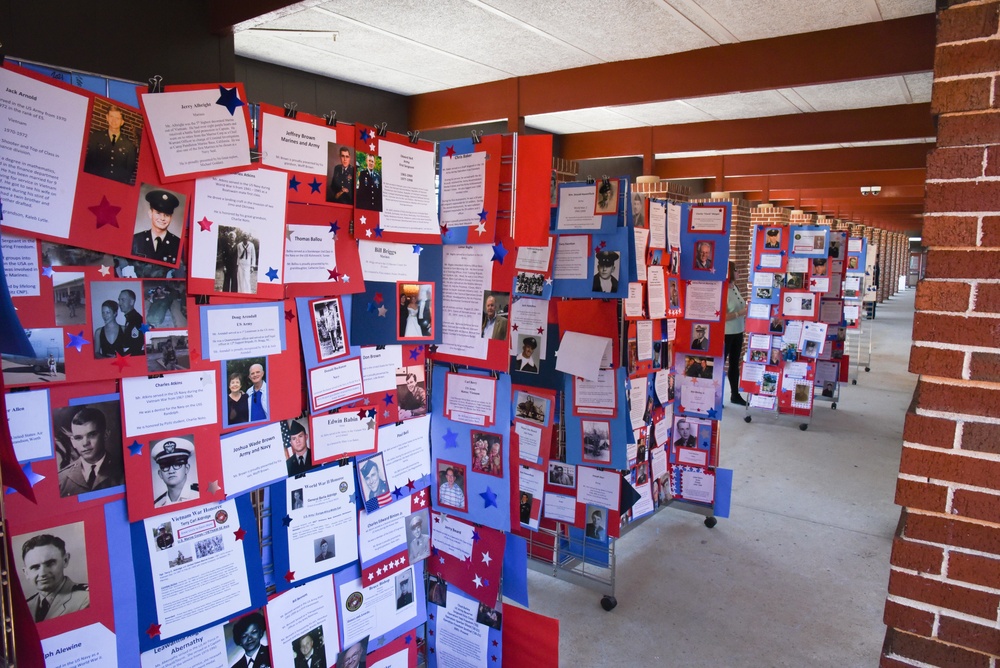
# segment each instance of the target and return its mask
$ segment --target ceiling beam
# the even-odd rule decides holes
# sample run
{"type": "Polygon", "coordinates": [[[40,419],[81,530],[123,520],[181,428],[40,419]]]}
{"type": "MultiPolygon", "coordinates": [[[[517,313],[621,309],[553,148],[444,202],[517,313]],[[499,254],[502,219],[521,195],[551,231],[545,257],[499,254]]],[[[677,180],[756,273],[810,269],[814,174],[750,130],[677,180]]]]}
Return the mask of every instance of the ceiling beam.
{"type": "MultiPolygon", "coordinates": [[[[645,103],[722,94],[773,89],[915,73],[932,70],[935,40],[935,14],[924,14],[911,17],[725,45],[650,58],[607,63],[515,78],[519,92],[519,116],[523,116],[586,108],[645,103]]],[[[505,118],[509,108],[493,84],[482,84],[417,95],[409,97],[410,126],[419,130],[439,129],[505,118]]]]}
{"type": "Polygon", "coordinates": [[[725,182],[727,188],[733,192],[763,191],[766,187],[773,190],[808,188],[840,188],[844,187],[859,188],[863,186],[879,185],[883,187],[894,186],[923,186],[926,176],[926,169],[920,168],[913,169],[856,171],[802,174],[779,174],[751,176],[726,177],[725,182]]]}
{"type": "MultiPolygon", "coordinates": [[[[652,128],[654,153],[669,153],[713,150],[718,151],[753,148],[917,139],[935,136],[936,131],[929,103],[872,108],[796,114],[746,119],[657,126],[652,128]]],[[[647,143],[650,127],[638,127],[626,129],[562,135],[561,157],[570,161],[641,154],[647,143]]]]}

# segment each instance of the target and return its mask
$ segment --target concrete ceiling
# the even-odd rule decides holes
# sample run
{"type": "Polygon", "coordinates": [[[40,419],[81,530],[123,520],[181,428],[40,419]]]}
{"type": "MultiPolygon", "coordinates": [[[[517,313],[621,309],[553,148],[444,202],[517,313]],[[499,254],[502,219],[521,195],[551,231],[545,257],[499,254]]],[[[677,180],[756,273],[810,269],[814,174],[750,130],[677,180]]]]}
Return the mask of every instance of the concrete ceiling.
{"type": "MultiPolygon", "coordinates": [[[[934,35],[926,16],[934,12],[934,0],[601,0],[380,0],[307,0],[290,4],[276,0],[220,1],[214,19],[217,26],[233,28],[237,55],[411,96],[411,123],[418,129],[462,126],[507,119],[511,129],[531,128],[563,136],[572,160],[631,155],[642,157],[645,173],[674,173],[688,159],[755,153],[810,154],[820,151],[864,153],[878,147],[920,145],[929,148],[934,136],[929,110],[934,35]],[[745,123],[813,116],[843,130],[774,141],[745,123]],[[929,121],[904,133],[887,125],[884,134],[856,127],[860,111],[890,108],[926,115],[929,121]],[[714,140],[673,150],[677,142],[656,139],[690,128],[711,137],[713,129],[752,132],[757,136],[727,147],[714,140]],[[926,47],[926,57],[898,56],[888,45],[895,39],[914,55],[926,47]],[[916,46],[907,46],[907,31],[913,32],[916,46]]],[[[882,217],[886,226],[919,228],[920,202],[882,217]]],[[[873,223],[873,205],[866,200],[856,217],[873,223]]],[[[728,173],[715,172],[716,185],[723,189],[728,173]]],[[[867,178],[879,169],[852,170],[867,178]]],[[[827,209],[828,214],[853,215],[827,209]]]]}

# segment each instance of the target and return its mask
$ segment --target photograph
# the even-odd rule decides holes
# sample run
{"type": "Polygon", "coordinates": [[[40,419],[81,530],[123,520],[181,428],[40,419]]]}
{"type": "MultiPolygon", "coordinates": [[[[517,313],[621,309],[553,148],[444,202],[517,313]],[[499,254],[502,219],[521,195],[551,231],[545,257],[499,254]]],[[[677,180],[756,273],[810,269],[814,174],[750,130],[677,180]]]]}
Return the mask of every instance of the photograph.
{"type": "Polygon", "coordinates": [[[680,260],[680,252],[675,250],[670,252],[670,259],[668,267],[668,273],[674,275],[679,274],[680,260]]]}
{"type": "Polygon", "coordinates": [[[595,505],[587,504],[586,511],[586,518],[587,522],[585,532],[587,538],[602,540],[607,540],[605,509],[595,505]]]}
{"type": "Polygon", "coordinates": [[[225,547],[223,535],[216,535],[195,542],[195,551],[196,557],[200,559],[223,551],[225,547]]]}
{"type": "Polygon", "coordinates": [[[192,435],[174,436],[153,442],[151,447],[152,489],[154,507],[159,508],[175,504],[196,500],[200,497],[196,463],[196,454],[192,435]]]}
{"type": "Polygon", "coordinates": [[[575,487],[575,466],[557,461],[550,461],[548,465],[548,482],[553,485],[568,487],[575,487]]]}
{"type": "Polygon", "coordinates": [[[442,577],[435,575],[429,575],[427,579],[427,584],[428,588],[427,595],[427,602],[440,606],[447,606],[447,583],[442,577]]]}
{"type": "Polygon", "coordinates": [[[779,316],[775,316],[770,319],[769,323],[768,334],[783,334],[785,330],[785,324],[783,319],[779,316]]]}
{"type": "Polygon", "coordinates": [[[545,283],[545,274],[529,272],[520,272],[516,275],[515,286],[515,294],[524,295],[534,297],[542,297],[545,283]]]}
{"type": "Polygon", "coordinates": [[[142,114],[135,111],[124,109],[103,98],[95,97],[89,122],[89,130],[83,172],[129,185],[134,185],[140,145],[144,123],[142,114]]]}
{"type": "Polygon", "coordinates": [[[644,461],[638,464],[635,469],[635,485],[642,485],[648,482],[649,463],[644,461]]]}
{"type": "Polygon", "coordinates": [[[121,421],[119,400],[78,405],[56,409],[53,413],[53,435],[58,472],[60,496],[64,498],[124,485],[124,472],[121,421]]]}
{"type": "Polygon", "coordinates": [[[372,153],[356,151],[356,187],[355,208],[370,211],[382,211],[382,162],[380,157],[372,153]]]}
{"type": "Polygon", "coordinates": [[[467,511],[466,486],[466,468],[462,465],[445,461],[440,459],[437,464],[438,498],[439,505],[463,511],[467,511]]]}
{"type": "Polygon", "coordinates": [[[848,269],[857,269],[858,267],[859,260],[857,256],[848,256],[848,269]]]}
{"type": "Polygon", "coordinates": [[[145,333],[145,344],[147,369],[151,374],[190,369],[190,359],[187,330],[179,330],[169,331],[163,330],[150,330],[145,333]]]}
{"type": "Polygon", "coordinates": [[[666,251],[662,249],[649,249],[648,254],[648,258],[647,262],[648,266],[659,266],[663,264],[663,255],[666,251]]]}
{"type": "Polygon", "coordinates": [[[412,568],[408,568],[407,570],[396,575],[394,582],[396,598],[396,610],[400,610],[406,606],[413,604],[415,599],[414,594],[414,589],[413,572],[412,568]]]}
{"type": "Polygon", "coordinates": [[[186,283],[181,280],[143,280],[143,310],[147,324],[152,328],[156,329],[187,328],[187,309],[186,302],[187,294],[186,283]]]}
{"type": "Polygon", "coordinates": [[[595,256],[593,280],[592,287],[592,292],[609,293],[614,293],[618,291],[619,281],[619,274],[620,268],[619,263],[620,253],[610,250],[601,250],[596,252],[595,256]]]}
{"type": "Polygon", "coordinates": [[[524,491],[520,491],[519,516],[519,520],[521,524],[528,524],[531,520],[531,515],[533,495],[524,491]]]}
{"type": "Polygon", "coordinates": [[[181,257],[181,236],[183,232],[186,213],[186,196],[144,182],[140,188],[135,216],[134,233],[132,238],[131,255],[151,261],[176,265],[181,257]]]}
{"type": "Polygon", "coordinates": [[[93,332],[93,353],[96,359],[115,358],[119,356],[139,356],[145,354],[145,339],[143,331],[144,318],[141,310],[144,300],[137,301],[137,296],[142,293],[141,283],[137,281],[116,281],[94,281],[90,283],[90,308],[95,328],[93,332]]]}
{"type": "Polygon", "coordinates": [[[778,375],[774,373],[765,372],[762,376],[760,383],[760,394],[775,395],[777,388],[778,375]]]}
{"type": "Polygon", "coordinates": [[[328,141],[327,146],[327,182],[326,201],[350,206],[354,203],[355,176],[354,151],[348,146],[328,141]]]}
{"type": "Polygon", "coordinates": [[[690,347],[693,350],[702,351],[706,351],[709,349],[708,326],[700,323],[692,324],[690,347]]]}
{"type": "Polygon", "coordinates": [[[700,378],[709,379],[713,378],[714,366],[714,359],[707,357],[685,356],[685,366],[683,376],[691,378],[700,378]]]}
{"type": "Polygon", "coordinates": [[[171,568],[184,565],[191,562],[195,559],[190,553],[190,547],[187,547],[188,552],[186,554],[183,548],[176,549],[176,552],[172,551],[168,561],[168,566],[171,568]]]}
{"type": "Polygon", "coordinates": [[[770,300],[772,296],[772,292],[773,288],[765,287],[758,287],[754,289],[754,299],[761,300],[770,300]]]}
{"type": "Polygon", "coordinates": [[[336,668],[366,668],[367,663],[367,650],[369,637],[365,636],[363,639],[349,646],[337,655],[336,668]]]}
{"type": "Polygon", "coordinates": [[[250,294],[257,294],[257,277],[260,241],[254,236],[236,227],[223,225],[218,226],[215,290],[219,292],[250,294]]]}
{"type": "Polygon", "coordinates": [[[781,230],[777,228],[768,228],[765,233],[765,238],[764,249],[779,249],[781,246],[781,230]]]}
{"type": "Polygon", "coordinates": [[[362,499],[369,511],[390,504],[392,497],[387,481],[382,452],[357,461],[360,494],[362,499]]]}
{"type": "Polygon", "coordinates": [[[156,545],[157,551],[160,551],[171,548],[175,542],[171,522],[167,521],[158,525],[157,527],[151,530],[156,545]]]}
{"type": "Polygon", "coordinates": [[[398,338],[409,340],[429,340],[433,338],[434,327],[433,320],[433,310],[434,300],[433,295],[434,283],[397,283],[397,293],[399,306],[398,327],[398,338]]]}
{"type": "Polygon", "coordinates": [[[804,273],[789,273],[786,275],[785,286],[789,289],[802,289],[806,277],[804,273]]]}
{"type": "Polygon", "coordinates": [[[64,334],[61,328],[24,329],[31,347],[31,353],[24,355],[9,353],[3,353],[0,357],[2,364],[4,385],[18,385],[56,382],[65,380],[64,334]]]}
{"type": "Polygon", "coordinates": [[[812,397],[811,385],[807,383],[796,383],[793,396],[793,401],[800,403],[804,403],[809,402],[812,397]]]}
{"type": "Polygon", "coordinates": [[[715,242],[704,240],[696,242],[692,268],[701,271],[711,271],[714,267],[714,258],[715,242]]]}
{"type": "Polygon", "coordinates": [[[342,315],[342,306],[339,296],[327,299],[317,300],[310,303],[312,315],[314,332],[318,345],[319,360],[326,360],[346,354],[349,346],[345,327],[342,315]]]}
{"type": "Polygon", "coordinates": [[[616,179],[602,179],[596,185],[594,215],[610,215],[617,214],[618,210],[619,188],[620,182],[616,179]]]}
{"type": "Polygon", "coordinates": [[[668,286],[667,290],[668,296],[668,309],[679,309],[680,307],[679,291],[678,286],[678,279],[674,278],[669,278],[667,281],[668,286]]]}
{"type": "Polygon", "coordinates": [[[521,351],[514,359],[513,369],[520,372],[537,374],[539,371],[539,358],[540,354],[539,349],[539,335],[529,334],[517,334],[517,348],[521,351]]]}
{"type": "Polygon", "coordinates": [[[783,358],[782,356],[781,347],[776,347],[772,348],[771,347],[768,363],[772,365],[777,365],[781,364],[783,358]]]}
{"type": "Polygon", "coordinates": [[[767,351],[761,350],[754,350],[750,352],[750,361],[753,362],[766,363],[768,358],[767,351]]]}
{"type": "Polygon", "coordinates": [[[409,560],[411,564],[426,558],[430,556],[430,534],[429,513],[426,508],[414,512],[405,519],[406,527],[406,537],[409,560]]]}
{"type": "Polygon", "coordinates": [[[503,439],[502,435],[472,430],[471,435],[472,461],[472,471],[500,477],[503,477],[503,439]]]}
{"type": "Polygon", "coordinates": [[[253,611],[223,626],[223,634],[226,641],[227,659],[233,668],[246,668],[251,665],[255,668],[266,668],[272,666],[270,649],[267,640],[265,617],[260,611],[253,611]]]}
{"type": "Polygon", "coordinates": [[[80,248],[48,241],[40,240],[41,256],[41,264],[45,266],[60,267],[78,267],[91,266],[98,267],[109,264],[112,257],[101,251],[80,248]]]}
{"type": "Polygon", "coordinates": [[[610,437],[610,422],[581,420],[582,444],[582,459],[588,462],[609,464],[611,460],[610,437]]]}
{"type": "Polygon", "coordinates": [[[502,618],[502,614],[495,609],[487,606],[482,603],[479,603],[476,622],[485,625],[497,630],[501,630],[502,618]]]}
{"type": "Polygon", "coordinates": [[[400,368],[396,370],[397,403],[399,420],[403,420],[427,414],[427,396],[425,386],[425,367],[421,365],[400,368]]]}
{"type": "Polygon", "coordinates": [[[303,509],[304,503],[303,488],[297,488],[290,491],[291,510],[303,509]]]}
{"type": "Polygon", "coordinates": [[[335,555],[335,537],[332,535],[327,536],[314,539],[314,561],[316,563],[333,558],[335,555]]]}
{"type": "MultiPolygon", "coordinates": [[[[324,668],[328,666],[325,650],[324,636],[322,626],[318,626],[291,642],[291,648],[294,654],[294,668],[324,668]]],[[[254,668],[271,668],[267,665],[254,663],[254,668]]]]}
{"type": "Polygon", "coordinates": [[[490,291],[484,291],[481,337],[496,340],[507,340],[510,297],[510,293],[490,291]]]}
{"type": "Polygon", "coordinates": [[[11,540],[13,556],[29,611],[34,621],[38,623],[88,608],[90,603],[88,570],[84,522],[77,522],[13,536],[11,540]]]}
{"type": "Polygon", "coordinates": [[[676,447],[684,447],[693,448],[697,447],[697,432],[698,426],[691,421],[684,418],[675,416],[672,433],[673,435],[673,445],[676,447]]]}
{"type": "MultiPolygon", "coordinates": [[[[86,300],[84,284],[84,273],[71,271],[52,272],[53,297],[55,321],[56,326],[82,325],[86,323],[86,300]]],[[[96,319],[95,323],[101,321],[96,319]]]]}
{"type": "MultiPolygon", "coordinates": [[[[304,418],[299,420],[288,420],[282,423],[281,429],[286,458],[286,468],[288,476],[291,477],[303,474],[310,470],[313,466],[308,430],[306,426],[308,421],[304,418]]],[[[295,509],[294,497],[293,493],[292,500],[292,508],[295,509]]],[[[305,500],[300,496],[300,505],[305,500]]]]}
{"type": "Polygon", "coordinates": [[[267,379],[267,357],[256,357],[222,361],[222,377],[226,379],[226,386],[221,388],[226,408],[223,411],[223,427],[252,422],[266,421],[270,412],[267,379]]]}
{"type": "Polygon", "coordinates": [[[530,394],[522,391],[518,391],[515,398],[516,410],[515,416],[541,424],[545,424],[548,411],[548,400],[530,394]]]}

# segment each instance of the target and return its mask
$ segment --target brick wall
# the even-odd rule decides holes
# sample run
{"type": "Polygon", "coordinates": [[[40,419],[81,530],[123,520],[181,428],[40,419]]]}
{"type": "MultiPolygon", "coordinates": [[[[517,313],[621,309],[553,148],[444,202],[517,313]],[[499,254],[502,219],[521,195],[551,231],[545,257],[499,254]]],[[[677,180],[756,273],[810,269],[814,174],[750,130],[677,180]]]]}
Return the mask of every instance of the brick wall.
{"type": "Polygon", "coordinates": [[[892,552],[889,591],[884,617],[887,627],[882,666],[1000,666],[1000,337],[1000,137],[1000,1],[981,1],[954,3],[939,14],[932,105],[939,117],[937,149],[929,157],[923,238],[928,249],[926,278],[918,284],[910,370],[921,375],[906,418],[896,502],[903,507],[892,552]]]}

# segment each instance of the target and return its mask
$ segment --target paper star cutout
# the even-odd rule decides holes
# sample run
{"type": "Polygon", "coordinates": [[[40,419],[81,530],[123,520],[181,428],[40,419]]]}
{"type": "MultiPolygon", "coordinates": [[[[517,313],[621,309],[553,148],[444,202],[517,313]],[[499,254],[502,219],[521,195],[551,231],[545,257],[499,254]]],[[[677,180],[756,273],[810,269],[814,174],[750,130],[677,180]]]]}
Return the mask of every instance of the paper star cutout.
{"type": "Polygon", "coordinates": [[[441,230],[441,234],[447,236],[449,232],[449,228],[448,228],[447,224],[443,224],[440,226],[441,230]]]}
{"type": "Polygon", "coordinates": [[[545,283],[548,285],[552,285],[553,283],[553,279],[550,277],[549,277],[545,279],[545,283]]]}
{"type": "Polygon", "coordinates": [[[362,407],[357,414],[360,420],[365,418],[367,414],[366,410],[362,407]]]}
{"type": "Polygon", "coordinates": [[[293,174],[289,182],[289,189],[297,192],[298,186],[302,184],[293,174]]]}
{"type": "Polygon", "coordinates": [[[494,654],[495,655],[491,655],[491,658],[493,662],[497,662],[498,661],[498,657],[494,654]]]}
{"type": "Polygon", "coordinates": [[[383,417],[388,418],[390,414],[388,410],[384,410],[386,411],[383,411],[383,417]]]}
{"type": "Polygon", "coordinates": [[[228,89],[220,85],[219,87],[220,95],[216,103],[227,108],[232,117],[235,113],[236,109],[244,105],[246,103],[239,99],[237,87],[235,87],[228,89]]]}
{"type": "Polygon", "coordinates": [[[271,282],[278,279],[278,270],[272,267],[269,267],[269,270],[265,274],[271,282]]]}
{"type": "Polygon", "coordinates": [[[433,344],[428,347],[428,352],[433,355],[434,353],[435,355],[438,350],[438,346],[437,344],[433,344]]]}
{"type": "Polygon", "coordinates": [[[415,244],[411,247],[413,248],[413,253],[418,255],[422,252],[423,248],[419,244],[415,244]]]}
{"type": "Polygon", "coordinates": [[[90,341],[84,338],[84,333],[82,330],[80,333],[75,335],[71,333],[66,332],[70,339],[69,343],[64,347],[69,348],[75,348],[78,352],[82,352],[82,347],[91,343],[90,341]]]}
{"type": "Polygon", "coordinates": [[[709,417],[713,419],[717,419],[718,415],[716,410],[713,408],[707,411],[708,418],[709,417]]]}
{"type": "Polygon", "coordinates": [[[54,273],[52,267],[50,266],[46,266],[42,268],[42,273],[45,277],[52,278],[54,273]]]}
{"type": "MultiPolygon", "coordinates": [[[[415,490],[415,483],[412,479],[408,479],[406,485],[410,491],[415,490]]],[[[421,493],[421,497],[422,499],[422,495],[421,493]]]]}
{"type": "Polygon", "coordinates": [[[366,129],[361,129],[360,136],[361,141],[367,141],[369,140],[371,136],[370,132],[366,129]]]}
{"type": "Polygon", "coordinates": [[[414,361],[418,359],[421,351],[420,348],[414,348],[409,351],[409,355],[410,359],[414,361]]]}
{"type": "Polygon", "coordinates": [[[484,222],[487,220],[488,214],[489,213],[487,210],[483,209],[478,214],[480,222],[484,222]]]}
{"type": "Polygon", "coordinates": [[[111,205],[106,196],[102,196],[100,204],[95,206],[88,207],[88,210],[96,216],[96,225],[97,229],[107,226],[118,228],[117,214],[123,209],[120,207],[111,205]]]}
{"type": "Polygon", "coordinates": [[[373,418],[375,417],[377,413],[376,409],[372,408],[368,409],[368,417],[373,418]]]}
{"type": "MultiPolygon", "coordinates": [[[[473,542],[477,542],[482,539],[481,538],[480,534],[479,534],[477,529],[474,529],[472,539],[473,537],[473,542]]],[[[471,556],[469,560],[471,561],[471,556]]]]}
{"type": "Polygon", "coordinates": [[[361,224],[363,225],[367,225],[367,220],[366,216],[362,215],[360,219],[361,224]]]}
{"type": "MultiPolygon", "coordinates": [[[[405,643],[405,644],[409,645],[412,641],[412,636],[410,635],[406,635],[404,639],[405,643]]],[[[431,617],[432,619],[434,618],[432,617],[431,617]]]]}
{"type": "Polygon", "coordinates": [[[515,323],[511,327],[512,331],[518,331],[518,329],[519,325],[515,323]]]}
{"type": "Polygon", "coordinates": [[[292,520],[291,516],[286,514],[282,519],[283,526],[286,527],[290,526],[293,520],[292,520]]]}
{"type": "Polygon", "coordinates": [[[439,563],[443,565],[444,563],[445,565],[445,559],[442,555],[440,558],[439,556],[439,563]]]}
{"type": "Polygon", "coordinates": [[[382,304],[384,300],[384,295],[380,292],[376,292],[374,296],[374,302],[377,304],[382,304]]]}
{"type": "Polygon", "coordinates": [[[386,406],[392,405],[393,403],[393,398],[392,394],[387,392],[383,398],[383,402],[384,402],[386,406]]]}
{"type": "Polygon", "coordinates": [[[40,482],[45,479],[45,477],[33,471],[30,462],[23,465],[22,469],[31,487],[33,487],[40,482]]]}
{"type": "Polygon", "coordinates": [[[457,440],[458,434],[452,431],[449,427],[446,431],[445,435],[443,436],[445,443],[446,448],[458,448],[457,440]]]}
{"type": "Polygon", "coordinates": [[[130,367],[129,361],[128,357],[124,356],[117,352],[115,358],[111,364],[119,368],[120,373],[125,367],[130,367]]]}
{"type": "Polygon", "coordinates": [[[492,640],[492,645],[495,647],[497,647],[499,643],[498,642],[499,641],[495,640],[496,639],[492,640]]]}
{"type": "Polygon", "coordinates": [[[339,279],[340,275],[335,266],[332,270],[328,269],[328,280],[332,280],[336,282],[339,279]]]}
{"type": "Polygon", "coordinates": [[[339,230],[339,224],[335,221],[334,221],[330,223],[330,227],[329,232],[335,235],[335,238],[339,230]]]}
{"type": "Polygon", "coordinates": [[[453,145],[450,145],[446,147],[446,149],[445,156],[449,158],[454,157],[455,153],[455,149],[453,145]]]}
{"type": "Polygon", "coordinates": [[[293,233],[291,226],[286,225],[285,230],[286,241],[290,241],[293,233]]]}
{"type": "Polygon", "coordinates": [[[203,219],[197,222],[201,231],[210,231],[213,224],[213,221],[208,220],[207,217],[203,217],[203,219]]]}
{"type": "Polygon", "coordinates": [[[375,576],[375,574],[371,572],[369,572],[368,577],[369,582],[373,581],[375,576]]]}
{"type": "Polygon", "coordinates": [[[311,193],[319,193],[322,183],[320,182],[314,177],[314,180],[308,184],[311,190],[311,193]]]}
{"type": "Polygon", "coordinates": [[[241,528],[237,529],[239,530],[234,531],[235,539],[238,541],[242,541],[246,534],[245,530],[241,528]]]}
{"type": "Polygon", "coordinates": [[[293,310],[289,309],[287,309],[284,316],[286,321],[290,322],[295,319],[295,316],[293,310]]]}
{"type": "Polygon", "coordinates": [[[154,638],[160,634],[161,627],[159,624],[151,623],[146,632],[149,638],[154,638]]]}
{"type": "Polygon", "coordinates": [[[378,316],[381,317],[386,317],[387,312],[387,308],[383,305],[378,307],[377,312],[378,310],[378,316]]]}
{"type": "Polygon", "coordinates": [[[376,570],[376,574],[380,576],[381,576],[383,572],[384,572],[382,567],[380,565],[376,570]]]}
{"type": "Polygon", "coordinates": [[[144,334],[145,334],[151,330],[152,328],[149,324],[144,322],[141,326],[140,324],[139,330],[144,334]]]}
{"type": "Polygon", "coordinates": [[[376,424],[375,420],[369,420],[367,424],[368,429],[370,430],[374,430],[376,425],[376,424]]]}
{"type": "Polygon", "coordinates": [[[476,232],[481,235],[486,232],[486,230],[485,223],[481,222],[480,222],[476,228],[476,232]]]}
{"type": "Polygon", "coordinates": [[[393,495],[398,499],[402,497],[403,493],[401,489],[397,486],[393,491],[393,495]]]}
{"type": "Polygon", "coordinates": [[[372,230],[370,229],[366,229],[365,232],[366,238],[371,238],[372,236],[372,230]]]}
{"type": "Polygon", "coordinates": [[[483,584],[482,580],[478,574],[476,574],[473,579],[473,581],[475,584],[477,589],[483,586],[483,584]]]}
{"type": "Polygon", "coordinates": [[[110,273],[111,267],[107,265],[102,265],[99,271],[99,273],[103,276],[107,277],[110,273]]]}
{"type": "Polygon", "coordinates": [[[369,149],[372,153],[373,152],[376,150],[376,146],[374,142],[370,143],[369,144],[369,149]]]}
{"type": "Polygon", "coordinates": [[[504,258],[507,254],[508,250],[504,248],[502,242],[498,242],[498,243],[492,246],[493,254],[492,261],[499,262],[502,266],[504,258]]]}
{"type": "Polygon", "coordinates": [[[295,578],[295,572],[290,570],[285,574],[284,579],[289,583],[291,583],[295,578]]]}
{"type": "Polygon", "coordinates": [[[479,494],[484,501],[484,508],[487,508],[491,506],[498,507],[497,502],[497,496],[488,485],[485,492],[479,494]]]}
{"type": "Polygon", "coordinates": [[[382,236],[383,231],[381,227],[379,226],[374,229],[376,239],[377,238],[381,238],[382,236]]]}
{"type": "Polygon", "coordinates": [[[208,488],[209,494],[214,494],[222,489],[217,480],[214,480],[209,483],[208,488]]]}
{"type": "Polygon", "coordinates": [[[537,333],[540,335],[544,333],[544,329],[542,327],[538,327],[540,328],[537,328],[537,333]]]}
{"type": "Polygon", "coordinates": [[[129,451],[131,456],[140,455],[142,450],[142,443],[136,440],[134,440],[132,444],[128,446],[129,451]]]}
{"type": "Polygon", "coordinates": [[[484,563],[488,566],[489,566],[491,561],[492,561],[492,557],[490,556],[489,552],[484,552],[482,555],[482,559],[484,563]]]}

